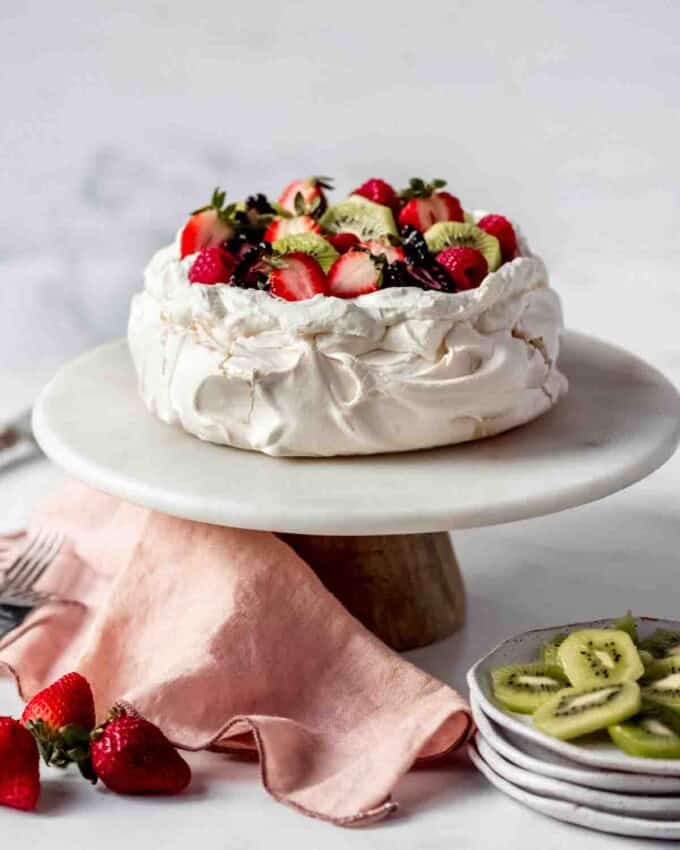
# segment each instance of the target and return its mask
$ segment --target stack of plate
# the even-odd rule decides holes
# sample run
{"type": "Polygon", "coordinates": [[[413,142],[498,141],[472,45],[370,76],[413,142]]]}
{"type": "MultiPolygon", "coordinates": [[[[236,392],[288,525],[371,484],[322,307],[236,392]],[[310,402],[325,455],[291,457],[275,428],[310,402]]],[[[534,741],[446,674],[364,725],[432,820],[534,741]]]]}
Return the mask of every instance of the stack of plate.
{"type": "MultiPolygon", "coordinates": [[[[611,624],[608,620],[529,632],[506,641],[474,665],[468,674],[472,710],[478,730],[470,749],[470,756],[475,765],[495,787],[512,798],[545,815],[595,830],[622,835],[680,841],[680,760],[647,759],[629,756],[618,749],[604,737],[583,742],[565,742],[549,737],[534,728],[530,717],[506,712],[494,702],[491,691],[490,671],[506,664],[526,663],[537,658],[542,643],[558,633],[577,628],[602,627],[611,624]]],[[[654,626],[680,631],[678,622],[640,620],[643,634],[654,626]]]]}

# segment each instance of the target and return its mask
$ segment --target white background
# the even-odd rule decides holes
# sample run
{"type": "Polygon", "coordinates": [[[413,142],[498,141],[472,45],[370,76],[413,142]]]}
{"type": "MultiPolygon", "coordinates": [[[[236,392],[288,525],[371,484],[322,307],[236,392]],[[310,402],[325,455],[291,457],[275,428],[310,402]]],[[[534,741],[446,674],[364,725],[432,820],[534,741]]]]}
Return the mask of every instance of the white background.
{"type": "MultiPolygon", "coordinates": [[[[568,325],[611,339],[639,353],[680,381],[680,193],[680,3],[649,2],[354,2],[48,2],[0,0],[0,200],[0,414],[20,408],[55,365],[83,348],[124,332],[129,295],[140,286],[143,263],[218,182],[235,197],[256,190],[274,193],[291,177],[331,173],[344,192],[371,175],[402,183],[411,175],[444,176],[466,205],[507,213],[519,221],[535,249],[545,256],[564,302],[568,325]]],[[[245,850],[267,846],[329,848],[569,848],[650,847],[650,843],[609,839],[550,822],[504,799],[469,769],[411,774],[397,792],[407,812],[398,820],[363,832],[347,832],[310,821],[264,798],[253,767],[219,767],[221,777],[182,807],[146,801],[111,800],[100,794],[73,796],[61,779],[48,785],[44,821],[0,811],[0,827],[8,847],[132,846],[185,847],[205,834],[204,846],[245,850]]],[[[614,614],[630,606],[640,613],[680,617],[678,576],[680,462],[676,459],[647,481],[601,503],[559,515],[455,536],[468,587],[470,624],[463,633],[435,648],[414,653],[415,660],[462,689],[466,666],[504,636],[530,627],[614,614]]],[[[28,505],[56,474],[39,464],[2,479],[0,506],[3,516],[28,505]]],[[[5,686],[0,708],[11,708],[5,686]]]]}

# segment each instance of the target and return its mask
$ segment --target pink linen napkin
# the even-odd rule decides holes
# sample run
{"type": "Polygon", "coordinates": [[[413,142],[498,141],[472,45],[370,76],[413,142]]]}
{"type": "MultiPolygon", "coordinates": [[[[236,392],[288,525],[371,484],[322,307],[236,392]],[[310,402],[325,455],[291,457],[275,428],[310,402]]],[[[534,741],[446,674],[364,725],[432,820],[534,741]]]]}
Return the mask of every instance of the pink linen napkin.
{"type": "Polygon", "coordinates": [[[452,689],[408,663],[371,634],[325,589],[309,566],[274,534],[208,525],[175,518],[129,504],[74,482],[67,485],[39,513],[36,524],[60,528],[67,536],[59,556],[39,585],[77,603],[51,603],[31,614],[20,627],[0,641],[0,663],[14,675],[24,700],[69,670],[78,670],[91,681],[100,718],[116,700],[124,699],[161,728],[176,746],[187,749],[257,750],[264,786],[272,796],[310,815],[349,827],[383,818],[397,807],[389,795],[396,782],[418,759],[438,757],[464,743],[472,728],[467,704],[452,689]]]}

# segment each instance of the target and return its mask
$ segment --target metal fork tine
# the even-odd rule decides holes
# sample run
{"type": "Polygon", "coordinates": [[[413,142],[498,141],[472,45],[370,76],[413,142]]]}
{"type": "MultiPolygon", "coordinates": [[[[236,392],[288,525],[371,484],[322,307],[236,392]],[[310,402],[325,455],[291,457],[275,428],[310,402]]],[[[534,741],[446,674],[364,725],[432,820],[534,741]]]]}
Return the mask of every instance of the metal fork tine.
{"type": "Polygon", "coordinates": [[[4,584],[10,580],[18,568],[28,559],[32,557],[34,552],[43,542],[43,535],[39,533],[32,537],[22,551],[16,557],[12,563],[5,571],[4,576],[5,580],[4,584]]]}
{"type": "Polygon", "coordinates": [[[44,546],[39,555],[34,558],[32,562],[27,563],[21,572],[16,574],[14,578],[10,583],[12,591],[25,591],[31,589],[42,576],[53,561],[63,541],[62,536],[58,534],[54,534],[47,538],[44,546]]]}

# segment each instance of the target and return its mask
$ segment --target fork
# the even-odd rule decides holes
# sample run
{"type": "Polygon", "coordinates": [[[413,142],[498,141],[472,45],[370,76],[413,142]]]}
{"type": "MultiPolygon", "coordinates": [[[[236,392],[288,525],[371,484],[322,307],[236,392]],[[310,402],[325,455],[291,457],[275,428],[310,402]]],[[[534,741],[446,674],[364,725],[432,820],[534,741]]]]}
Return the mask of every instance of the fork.
{"type": "Polygon", "coordinates": [[[0,577],[0,606],[9,606],[15,608],[33,608],[46,602],[53,598],[53,594],[32,589],[54,561],[64,541],[64,537],[60,532],[39,529],[29,540],[25,548],[17,556],[0,577]]]}

